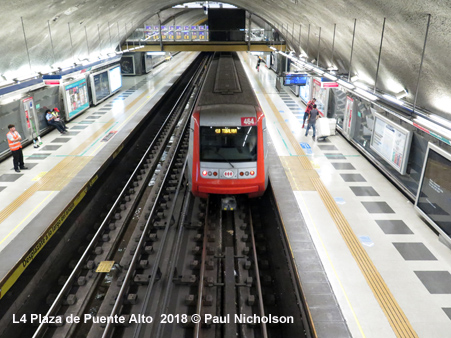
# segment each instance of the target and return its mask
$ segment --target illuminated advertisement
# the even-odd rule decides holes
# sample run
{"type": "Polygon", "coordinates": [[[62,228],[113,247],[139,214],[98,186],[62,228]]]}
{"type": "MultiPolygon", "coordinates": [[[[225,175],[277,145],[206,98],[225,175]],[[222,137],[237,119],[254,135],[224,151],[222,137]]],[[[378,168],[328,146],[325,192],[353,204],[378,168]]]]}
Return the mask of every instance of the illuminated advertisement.
{"type": "Polygon", "coordinates": [[[327,115],[327,108],[329,92],[329,89],[325,88],[322,88],[321,81],[317,80],[318,79],[313,79],[313,90],[312,97],[317,99],[316,100],[317,109],[326,115],[327,115]]]}
{"type": "Polygon", "coordinates": [[[196,31],[192,31],[191,34],[191,38],[194,40],[198,39],[198,32],[196,31]]]}
{"type": "Polygon", "coordinates": [[[451,239],[451,212],[450,208],[451,202],[451,154],[429,142],[424,164],[422,176],[415,204],[416,209],[420,211],[423,216],[442,234],[451,239]]]}
{"type": "Polygon", "coordinates": [[[180,40],[184,39],[182,37],[182,32],[181,30],[177,30],[175,33],[176,40],[180,40]]]}
{"type": "Polygon", "coordinates": [[[120,61],[121,69],[122,74],[127,75],[135,75],[135,70],[134,57],[132,56],[127,56],[123,55],[120,61]]]}
{"type": "Polygon", "coordinates": [[[199,37],[197,37],[201,40],[206,40],[206,36],[205,32],[202,31],[198,33],[199,35],[199,37]]]}
{"type": "Polygon", "coordinates": [[[100,73],[90,75],[91,83],[91,87],[93,99],[94,104],[97,104],[106,99],[110,94],[110,89],[108,73],[109,72],[105,71],[100,73]]]}
{"type": "Polygon", "coordinates": [[[373,131],[371,139],[370,147],[401,174],[405,174],[407,166],[408,158],[412,136],[412,132],[398,125],[384,117],[376,113],[373,131]]]}
{"type": "Polygon", "coordinates": [[[348,136],[351,132],[353,114],[353,109],[354,101],[352,97],[347,96],[344,117],[343,126],[343,130],[348,136]]]}
{"type": "Polygon", "coordinates": [[[64,90],[63,99],[65,107],[66,121],[80,114],[89,107],[89,99],[88,94],[87,83],[85,78],[82,79],[63,86],[64,90]]]}
{"type": "Polygon", "coordinates": [[[311,98],[311,77],[309,77],[306,82],[306,85],[304,86],[300,86],[299,91],[299,96],[306,104],[311,98]]]}
{"type": "Polygon", "coordinates": [[[122,83],[121,68],[122,67],[118,66],[111,69],[109,69],[109,78],[110,88],[110,92],[113,93],[120,89],[122,87],[122,83]]]}

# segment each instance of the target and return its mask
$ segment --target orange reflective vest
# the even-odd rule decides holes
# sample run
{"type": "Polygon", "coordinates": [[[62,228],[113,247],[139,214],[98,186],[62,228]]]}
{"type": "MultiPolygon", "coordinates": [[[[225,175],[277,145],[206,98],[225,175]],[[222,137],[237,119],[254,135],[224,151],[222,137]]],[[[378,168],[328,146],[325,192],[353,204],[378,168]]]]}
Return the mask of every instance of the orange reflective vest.
{"type": "Polygon", "coordinates": [[[19,134],[16,130],[14,133],[9,132],[7,135],[7,137],[9,145],[11,151],[15,151],[21,149],[19,148],[23,148],[19,139],[19,134]],[[13,141],[12,142],[8,136],[9,136],[10,134],[13,139],[13,141]]]}

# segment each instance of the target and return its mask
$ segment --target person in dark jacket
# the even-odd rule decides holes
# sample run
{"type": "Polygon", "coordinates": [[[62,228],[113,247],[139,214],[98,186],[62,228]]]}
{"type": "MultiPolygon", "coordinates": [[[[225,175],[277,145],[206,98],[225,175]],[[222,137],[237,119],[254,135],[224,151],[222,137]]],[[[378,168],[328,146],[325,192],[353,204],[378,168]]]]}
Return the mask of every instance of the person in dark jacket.
{"type": "Polygon", "coordinates": [[[310,128],[314,129],[313,130],[313,138],[315,138],[316,132],[316,121],[319,117],[319,111],[316,109],[317,107],[315,103],[309,113],[308,121],[308,125],[306,131],[305,136],[307,136],[310,128]]]}

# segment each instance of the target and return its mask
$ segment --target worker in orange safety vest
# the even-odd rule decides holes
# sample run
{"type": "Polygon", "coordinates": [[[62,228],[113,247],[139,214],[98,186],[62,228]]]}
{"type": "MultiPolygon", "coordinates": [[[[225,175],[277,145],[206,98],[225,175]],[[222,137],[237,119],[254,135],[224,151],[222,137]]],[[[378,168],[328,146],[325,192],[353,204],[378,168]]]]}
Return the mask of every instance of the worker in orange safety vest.
{"type": "Polygon", "coordinates": [[[14,170],[17,172],[20,172],[20,169],[28,169],[24,164],[23,157],[21,141],[22,139],[20,135],[15,129],[15,125],[11,124],[8,127],[9,131],[6,136],[7,136],[9,147],[12,153],[13,157],[14,170]]]}

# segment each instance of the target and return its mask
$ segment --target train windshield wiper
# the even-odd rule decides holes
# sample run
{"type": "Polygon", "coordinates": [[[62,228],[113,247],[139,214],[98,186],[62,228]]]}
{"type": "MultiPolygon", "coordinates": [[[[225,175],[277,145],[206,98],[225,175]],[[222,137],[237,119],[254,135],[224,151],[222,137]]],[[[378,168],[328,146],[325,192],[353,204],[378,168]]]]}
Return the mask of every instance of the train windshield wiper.
{"type": "Polygon", "coordinates": [[[219,148],[216,152],[215,150],[215,154],[219,155],[220,157],[230,164],[232,168],[235,168],[231,162],[222,155],[219,153],[219,148]]]}

